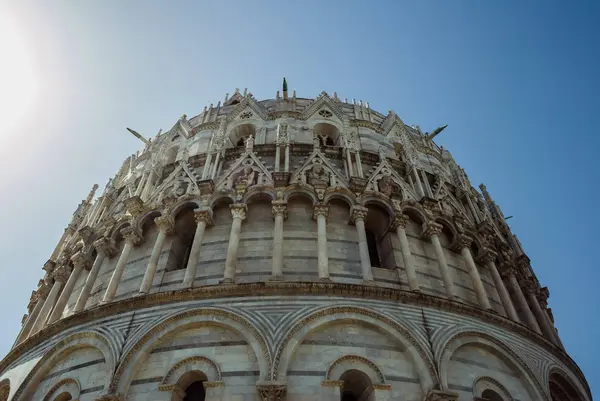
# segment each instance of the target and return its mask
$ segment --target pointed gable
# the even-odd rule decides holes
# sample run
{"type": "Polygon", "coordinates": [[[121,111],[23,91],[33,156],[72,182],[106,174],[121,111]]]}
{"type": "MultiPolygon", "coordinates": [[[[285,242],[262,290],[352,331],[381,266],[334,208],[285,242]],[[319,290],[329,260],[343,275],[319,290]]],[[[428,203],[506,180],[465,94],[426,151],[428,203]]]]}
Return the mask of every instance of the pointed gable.
{"type": "Polygon", "coordinates": [[[325,171],[329,174],[327,186],[334,187],[342,187],[347,188],[348,184],[346,179],[342,173],[335,167],[321,151],[320,149],[315,149],[307,158],[304,162],[292,175],[290,179],[291,184],[303,185],[304,184],[312,185],[307,177],[307,173],[317,164],[321,165],[325,171]]]}
{"type": "Polygon", "coordinates": [[[393,183],[400,187],[403,194],[404,200],[417,200],[417,197],[414,191],[399,175],[389,163],[387,160],[382,160],[377,166],[370,176],[367,182],[366,189],[367,191],[382,192],[378,182],[385,177],[389,177],[393,183]]]}
{"type": "Polygon", "coordinates": [[[332,116],[336,116],[339,121],[343,122],[345,118],[345,115],[336,102],[329,97],[326,92],[322,92],[317,99],[305,109],[302,113],[299,118],[305,120],[309,118],[315,114],[321,112],[321,110],[325,110],[330,112],[332,116]]]}
{"type": "Polygon", "coordinates": [[[217,181],[215,187],[219,190],[225,191],[233,189],[238,180],[251,180],[251,183],[246,182],[249,188],[256,185],[261,186],[274,186],[274,182],[271,173],[257,155],[252,151],[246,150],[224,173],[217,181]]]}
{"type": "Polygon", "coordinates": [[[242,120],[250,117],[246,117],[247,115],[256,116],[264,121],[268,118],[268,114],[267,110],[250,95],[241,98],[241,100],[233,110],[228,114],[227,118],[227,122],[229,123],[235,120],[242,120]]]}

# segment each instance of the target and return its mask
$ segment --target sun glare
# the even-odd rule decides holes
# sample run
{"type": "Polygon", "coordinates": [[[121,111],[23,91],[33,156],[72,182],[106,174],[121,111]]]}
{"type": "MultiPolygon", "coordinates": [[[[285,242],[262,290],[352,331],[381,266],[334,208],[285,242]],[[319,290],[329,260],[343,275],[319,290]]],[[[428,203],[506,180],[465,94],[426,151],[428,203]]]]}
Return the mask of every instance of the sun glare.
{"type": "Polygon", "coordinates": [[[0,15],[0,138],[18,129],[18,125],[26,118],[26,114],[30,112],[36,96],[38,85],[34,70],[33,61],[25,42],[20,34],[14,21],[8,17],[0,15]]]}

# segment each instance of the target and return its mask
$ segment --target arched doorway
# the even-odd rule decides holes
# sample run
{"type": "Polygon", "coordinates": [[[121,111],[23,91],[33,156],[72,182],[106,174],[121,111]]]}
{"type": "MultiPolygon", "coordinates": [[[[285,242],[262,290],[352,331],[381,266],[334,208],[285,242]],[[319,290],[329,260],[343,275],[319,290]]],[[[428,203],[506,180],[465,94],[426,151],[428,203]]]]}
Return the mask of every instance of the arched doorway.
{"type": "Polygon", "coordinates": [[[341,376],[339,380],[343,381],[343,385],[341,395],[341,401],[374,401],[374,390],[373,385],[368,375],[359,370],[353,369],[345,371],[341,376]]]}

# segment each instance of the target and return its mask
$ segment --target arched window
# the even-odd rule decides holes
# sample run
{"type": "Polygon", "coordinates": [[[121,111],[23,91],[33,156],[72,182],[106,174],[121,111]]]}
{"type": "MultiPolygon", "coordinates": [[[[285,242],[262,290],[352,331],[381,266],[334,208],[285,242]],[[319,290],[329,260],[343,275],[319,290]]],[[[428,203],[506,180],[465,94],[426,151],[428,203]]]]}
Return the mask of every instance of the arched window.
{"type": "Polygon", "coordinates": [[[185,390],[185,396],[182,401],[205,401],[205,390],[203,385],[204,381],[193,381],[185,390]]]}
{"type": "Polygon", "coordinates": [[[340,380],[343,381],[343,389],[341,395],[341,401],[374,401],[374,391],[372,383],[368,375],[361,371],[354,369],[345,372],[341,375],[340,380]]]}
{"type": "Polygon", "coordinates": [[[366,229],[366,235],[370,262],[372,267],[381,267],[377,242],[377,239],[372,230],[366,229]]]}

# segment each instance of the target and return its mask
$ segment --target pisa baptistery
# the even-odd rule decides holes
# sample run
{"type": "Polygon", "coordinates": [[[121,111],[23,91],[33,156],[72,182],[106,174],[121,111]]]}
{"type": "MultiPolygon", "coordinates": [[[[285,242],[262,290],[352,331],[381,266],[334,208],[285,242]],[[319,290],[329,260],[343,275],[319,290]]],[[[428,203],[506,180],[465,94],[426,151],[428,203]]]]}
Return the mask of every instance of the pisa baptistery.
{"type": "Polygon", "coordinates": [[[257,100],[249,91],[237,91],[193,117],[181,116],[169,130],[149,139],[131,129],[143,148],[129,157],[97,197],[97,185],[77,209],[43,268],[14,346],[0,364],[0,401],[147,401],[423,401],[592,401],[590,390],[581,371],[564,350],[547,303],[548,289],[540,284],[521,245],[485,187],[474,188],[451,154],[433,141],[444,126],[429,133],[404,123],[396,113],[381,114],[366,103],[345,100],[324,92],[314,99],[288,94],[286,83],[273,99],[257,100]]]}

